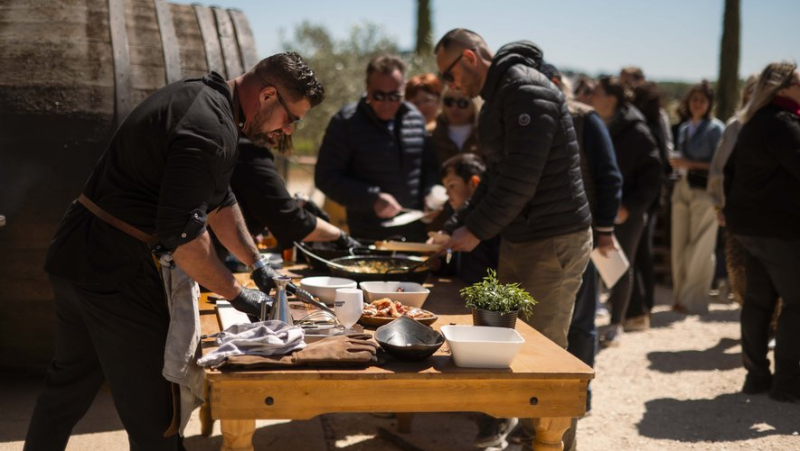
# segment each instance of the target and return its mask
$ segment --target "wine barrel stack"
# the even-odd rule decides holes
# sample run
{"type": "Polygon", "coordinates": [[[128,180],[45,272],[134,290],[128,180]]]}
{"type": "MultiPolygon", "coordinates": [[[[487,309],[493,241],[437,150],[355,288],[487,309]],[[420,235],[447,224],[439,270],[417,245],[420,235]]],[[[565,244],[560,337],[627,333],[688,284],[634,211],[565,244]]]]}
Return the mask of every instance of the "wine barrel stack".
{"type": "Polygon", "coordinates": [[[241,11],[171,3],[161,0],[0,0],[0,214],[5,216],[7,225],[0,227],[0,356],[0,367],[40,372],[52,358],[55,314],[52,291],[43,267],[46,251],[63,213],[78,194],[117,126],[136,105],[156,89],[184,78],[199,76],[213,70],[230,79],[259,62],[249,22],[241,11]]]}

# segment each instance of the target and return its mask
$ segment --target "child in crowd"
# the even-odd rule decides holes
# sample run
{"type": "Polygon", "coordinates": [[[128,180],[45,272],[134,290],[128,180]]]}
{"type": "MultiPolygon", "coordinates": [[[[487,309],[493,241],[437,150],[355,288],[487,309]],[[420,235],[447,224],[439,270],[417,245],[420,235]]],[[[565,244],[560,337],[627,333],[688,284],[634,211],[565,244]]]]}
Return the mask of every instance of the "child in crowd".
{"type": "MultiPolygon", "coordinates": [[[[484,163],[478,155],[471,153],[463,153],[450,158],[443,163],[441,170],[442,183],[445,187],[447,192],[449,205],[455,211],[465,208],[480,183],[486,168],[484,163]]],[[[499,252],[500,239],[499,235],[491,239],[480,243],[471,253],[457,253],[451,265],[455,275],[461,279],[468,285],[478,282],[486,275],[487,268],[497,269],[499,252]]],[[[456,222],[454,216],[445,223],[443,231],[429,233],[429,243],[442,244],[447,242],[451,233],[461,225],[456,222]]],[[[445,267],[441,270],[450,272],[445,267]]]]}

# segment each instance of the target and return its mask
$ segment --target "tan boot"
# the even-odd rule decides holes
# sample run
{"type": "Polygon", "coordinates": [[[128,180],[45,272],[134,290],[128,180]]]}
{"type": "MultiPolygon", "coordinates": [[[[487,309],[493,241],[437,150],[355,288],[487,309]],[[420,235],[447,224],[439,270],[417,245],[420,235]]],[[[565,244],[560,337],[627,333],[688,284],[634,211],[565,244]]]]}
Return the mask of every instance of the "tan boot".
{"type": "Polygon", "coordinates": [[[626,332],[632,332],[645,331],[650,328],[650,319],[649,314],[639,316],[635,317],[624,320],[623,325],[623,330],[626,332]]]}

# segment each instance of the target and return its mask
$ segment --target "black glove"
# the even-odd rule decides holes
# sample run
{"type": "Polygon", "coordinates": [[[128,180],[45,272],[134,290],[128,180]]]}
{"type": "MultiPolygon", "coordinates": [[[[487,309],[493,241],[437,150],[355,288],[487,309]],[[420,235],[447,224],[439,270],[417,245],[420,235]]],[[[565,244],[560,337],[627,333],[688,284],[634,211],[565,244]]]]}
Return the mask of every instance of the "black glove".
{"type": "MultiPolygon", "coordinates": [[[[277,287],[272,277],[277,277],[282,275],[267,265],[263,267],[255,270],[251,274],[252,279],[260,290],[265,293],[269,293],[272,289],[277,287]]],[[[287,291],[292,294],[296,294],[298,287],[290,282],[287,285],[287,291]]]]}
{"type": "Polygon", "coordinates": [[[251,274],[252,279],[261,291],[268,294],[276,286],[272,278],[280,275],[267,264],[263,267],[255,270],[251,274]]]}
{"type": "Polygon", "coordinates": [[[259,290],[244,288],[236,298],[229,300],[230,304],[237,310],[247,314],[253,319],[253,317],[257,320],[259,319],[261,312],[261,303],[266,301],[269,305],[268,312],[271,308],[275,300],[263,292],[259,290]]]}
{"type": "Polygon", "coordinates": [[[327,212],[321,209],[316,203],[309,199],[310,200],[306,200],[302,208],[315,216],[328,222],[330,222],[330,217],[327,212]]]}
{"type": "Polygon", "coordinates": [[[343,231],[341,231],[340,236],[334,243],[337,249],[343,250],[356,248],[363,247],[363,245],[348,235],[343,231]]]}

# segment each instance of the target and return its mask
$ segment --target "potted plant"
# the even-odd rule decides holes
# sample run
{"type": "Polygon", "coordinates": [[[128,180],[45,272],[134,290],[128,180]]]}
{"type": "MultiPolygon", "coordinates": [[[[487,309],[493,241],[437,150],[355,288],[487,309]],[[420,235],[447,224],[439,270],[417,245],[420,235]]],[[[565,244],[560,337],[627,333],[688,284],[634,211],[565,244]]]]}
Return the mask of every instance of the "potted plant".
{"type": "Polygon", "coordinates": [[[465,299],[467,307],[472,308],[474,325],[505,327],[514,328],[518,316],[521,312],[526,318],[531,314],[533,306],[537,303],[528,292],[520,287],[518,283],[506,284],[501,284],[497,278],[495,270],[489,269],[486,276],[482,281],[460,290],[461,296],[465,299]]]}

